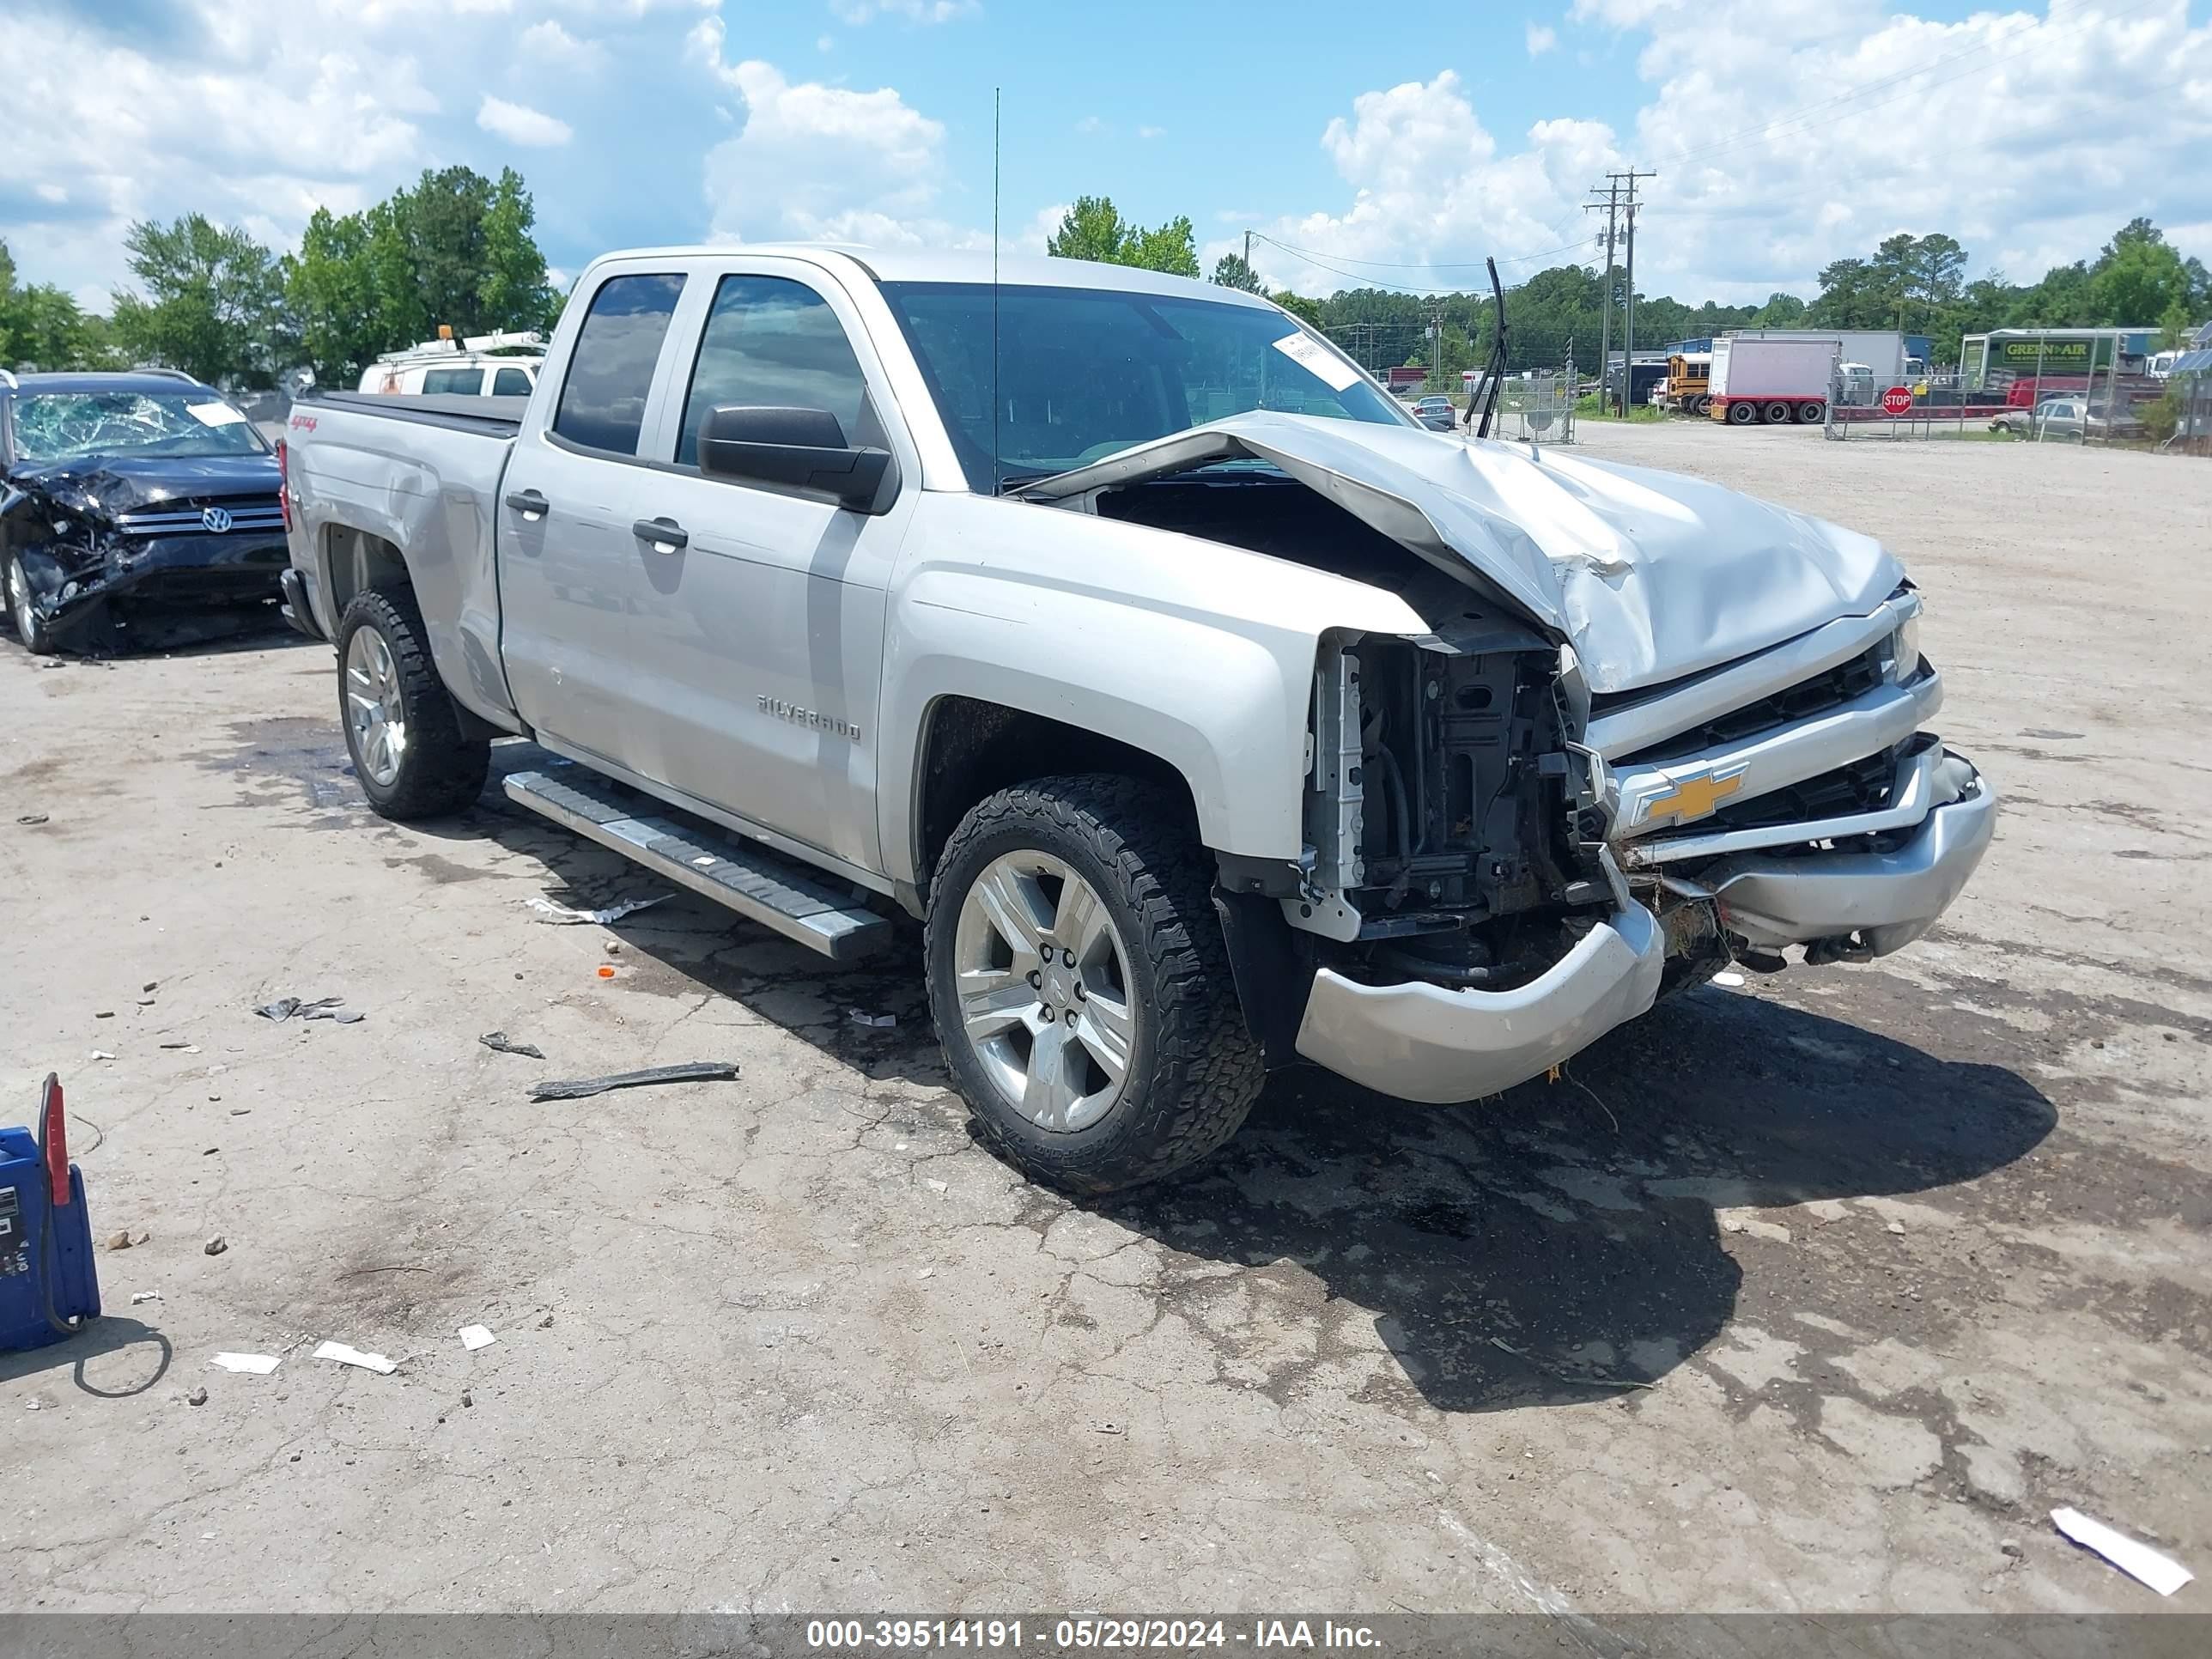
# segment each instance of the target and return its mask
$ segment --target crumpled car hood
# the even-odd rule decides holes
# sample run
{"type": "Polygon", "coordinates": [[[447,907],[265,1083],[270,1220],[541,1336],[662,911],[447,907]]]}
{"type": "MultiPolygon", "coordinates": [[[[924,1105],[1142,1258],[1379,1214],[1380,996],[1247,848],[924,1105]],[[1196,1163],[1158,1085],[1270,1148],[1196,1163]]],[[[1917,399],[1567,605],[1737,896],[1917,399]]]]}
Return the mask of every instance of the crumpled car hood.
{"type": "Polygon", "coordinates": [[[1874,538],[1687,476],[1579,458],[1562,450],[1493,441],[1470,442],[1408,427],[1255,411],[1201,425],[1023,488],[1025,498],[1054,501],[1232,459],[1265,460],[1422,556],[1463,577],[1470,572],[1575,646],[1591,690],[1611,693],[1675,679],[1764,649],[1841,617],[1869,613],[1903,581],[1900,564],[1874,538]]]}
{"type": "Polygon", "coordinates": [[[266,492],[273,496],[279,488],[279,471],[273,455],[110,457],[17,466],[7,479],[12,489],[29,494],[41,492],[80,511],[94,510],[111,517],[175,499],[266,492]]]}

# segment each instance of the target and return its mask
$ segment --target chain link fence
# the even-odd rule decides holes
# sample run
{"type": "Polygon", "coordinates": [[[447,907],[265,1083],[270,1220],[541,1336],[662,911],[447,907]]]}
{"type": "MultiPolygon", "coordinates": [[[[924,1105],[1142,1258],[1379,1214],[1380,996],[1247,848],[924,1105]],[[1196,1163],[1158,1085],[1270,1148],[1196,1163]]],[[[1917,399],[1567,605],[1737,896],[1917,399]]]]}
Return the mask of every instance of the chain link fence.
{"type": "Polygon", "coordinates": [[[1543,443],[1574,443],[1575,409],[1573,390],[1565,374],[1535,370],[1524,378],[1506,379],[1501,388],[1492,436],[1512,441],[1543,443]]]}

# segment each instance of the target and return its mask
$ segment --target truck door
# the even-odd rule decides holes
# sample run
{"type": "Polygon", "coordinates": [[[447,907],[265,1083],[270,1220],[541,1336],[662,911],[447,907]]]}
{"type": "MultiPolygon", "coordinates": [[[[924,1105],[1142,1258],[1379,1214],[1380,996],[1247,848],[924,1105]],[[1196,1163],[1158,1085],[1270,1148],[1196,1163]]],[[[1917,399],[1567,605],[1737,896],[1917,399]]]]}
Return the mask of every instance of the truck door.
{"type": "Polygon", "coordinates": [[[534,404],[508,462],[494,511],[501,614],[501,647],[517,711],[550,741],[622,764],[651,739],[639,726],[653,692],[638,595],[647,556],[632,526],[652,514],[651,471],[641,461],[656,405],[659,365],[687,277],[682,270],[616,270],[594,290],[549,418],[534,404]]]}
{"type": "Polygon", "coordinates": [[[654,626],[661,697],[649,774],[696,798],[867,871],[880,871],[875,793],[886,587],[918,494],[919,463],[858,313],[834,279],[802,262],[725,258],[720,268],[694,276],[698,320],[679,319],[687,345],[661,416],[649,516],[681,527],[683,544],[649,551],[638,605],[654,626]],[[712,409],[733,404],[826,409],[852,443],[890,448],[907,485],[889,513],[872,517],[802,492],[706,476],[697,468],[697,434],[712,409]]]}
{"type": "Polygon", "coordinates": [[[879,872],[875,777],[886,586],[918,493],[919,462],[860,316],[836,281],[805,262],[727,256],[694,260],[654,400],[622,511],[629,545],[599,573],[599,597],[616,602],[628,645],[614,732],[590,746],[647,781],[866,872],[879,872]],[[852,441],[890,448],[906,486],[890,513],[872,517],[798,491],[704,476],[696,466],[696,434],[712,408],[732,404],[827,409],[852,441]]]}

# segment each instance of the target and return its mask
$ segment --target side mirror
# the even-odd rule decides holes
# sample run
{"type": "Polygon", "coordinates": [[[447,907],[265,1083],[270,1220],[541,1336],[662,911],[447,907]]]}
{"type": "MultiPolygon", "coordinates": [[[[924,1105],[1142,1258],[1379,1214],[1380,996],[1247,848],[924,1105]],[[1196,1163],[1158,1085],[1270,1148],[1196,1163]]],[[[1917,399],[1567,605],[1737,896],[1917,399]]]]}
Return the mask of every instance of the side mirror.
{"type": "Polygon", "coordinates": [[[785,406],[725,405],[712,409],[697,437],[698,465],[706,475],[826,495],[844,507],[872,515],[887,511],[896,486],[890,453],[882,448],[850,447],[836,416],[822,409],[785,406]]]}

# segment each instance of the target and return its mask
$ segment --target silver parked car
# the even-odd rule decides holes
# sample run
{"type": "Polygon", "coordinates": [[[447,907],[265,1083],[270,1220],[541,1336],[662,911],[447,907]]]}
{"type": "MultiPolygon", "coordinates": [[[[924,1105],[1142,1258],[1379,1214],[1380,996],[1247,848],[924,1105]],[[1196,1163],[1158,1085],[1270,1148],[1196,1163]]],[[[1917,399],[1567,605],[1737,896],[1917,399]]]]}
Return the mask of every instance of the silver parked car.
{"type": "Polygon", "coordinates": [[[1996,795],[1972,763],[1929,729],[1943,684],[1917,648],[1921,599],[1878,540],[1691,477],[1431,432],[1332,343],[1261,297],[1143,270],[1055,259],[794,246],[665,249],[602,258],[580,276],[528,403],[337,394],[293,411],[290,614],[337,647],[337,697],[362,789],[387,817],[450,814],[478,799],[495,736],[526,736],[565,763],[505,768],[508,799],[833,959],[885,946],[896,911],[923,921],[921,970],[949,1072],[988,1144],[1036,1179],[1095,1194],[1170,1175],[1232,1134],[1273,1067],[1304,1061],[1418,1102],[1468,1101],[1535,1077],[1729,963],[1862,962],[1909,945],[1956,896],[1992,836],[1996,795]]]}

